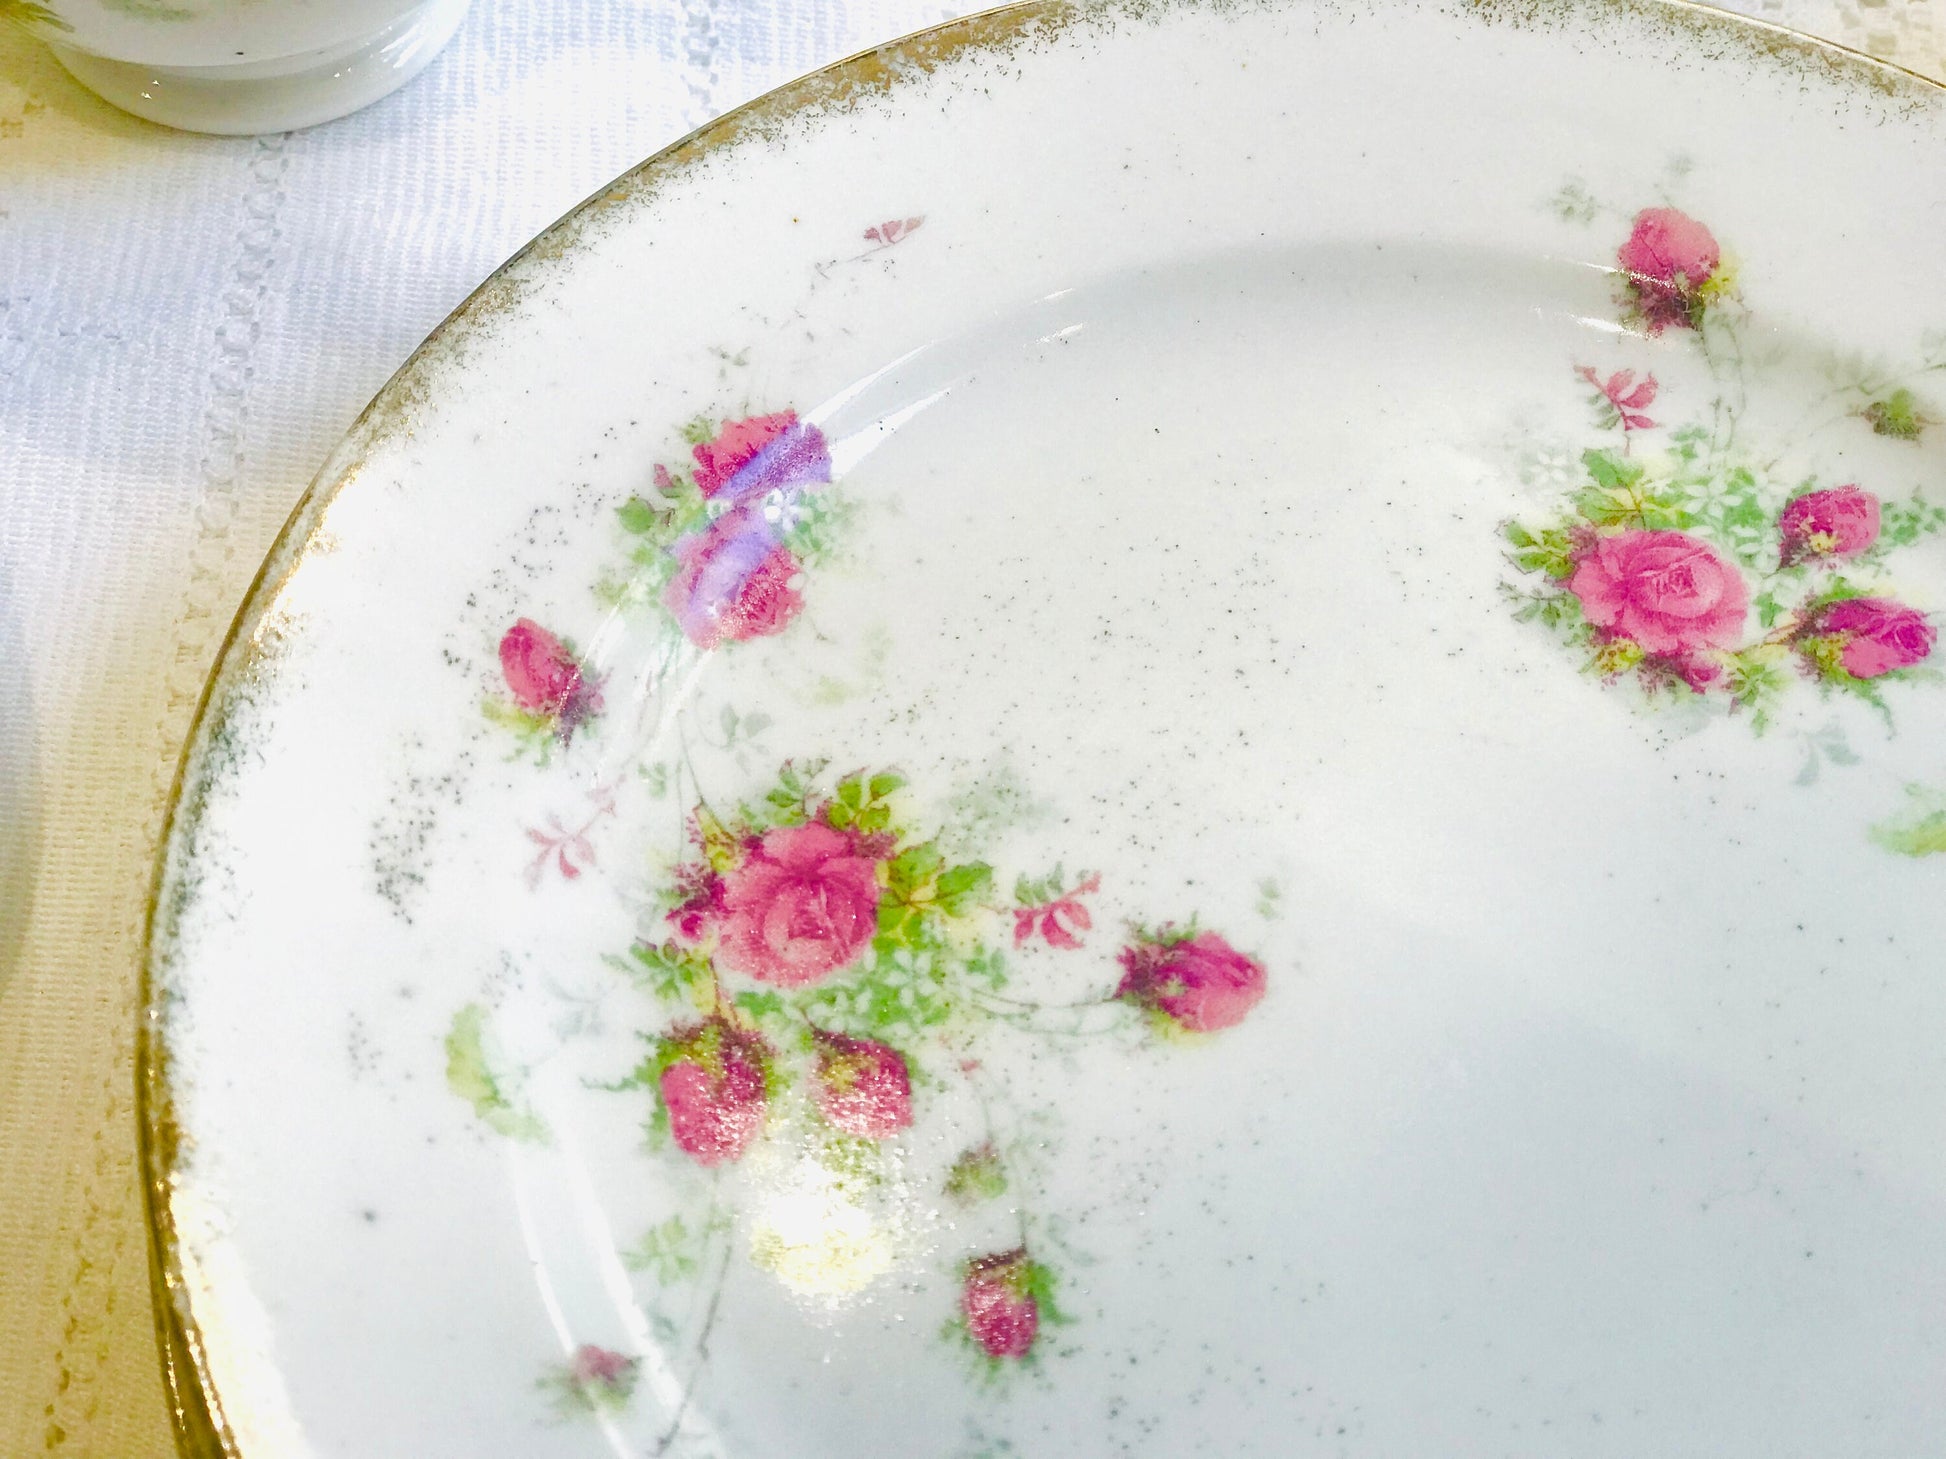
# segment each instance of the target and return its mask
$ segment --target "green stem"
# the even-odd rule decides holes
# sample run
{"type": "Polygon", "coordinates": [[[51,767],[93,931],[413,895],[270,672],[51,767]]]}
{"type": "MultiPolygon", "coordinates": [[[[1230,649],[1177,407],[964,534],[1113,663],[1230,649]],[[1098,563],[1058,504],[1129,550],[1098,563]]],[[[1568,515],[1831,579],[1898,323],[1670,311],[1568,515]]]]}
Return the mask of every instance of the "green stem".
{"type": "MultiPolygon", "coordinates": [[[[695,1362],[670,1422],[657,1442],[653,1452],[658,1456],[666,1455],[676,1440],[709,1358],[709,1342],[720,1311],[729,1266],[734,1253],[734,1240],[726,1240],[722,1259],[718,1267],[703,1325],[697,1339],[695,1362]]],[[[712,1220],[717,1207],[712,1200],[712,1220]]]]}

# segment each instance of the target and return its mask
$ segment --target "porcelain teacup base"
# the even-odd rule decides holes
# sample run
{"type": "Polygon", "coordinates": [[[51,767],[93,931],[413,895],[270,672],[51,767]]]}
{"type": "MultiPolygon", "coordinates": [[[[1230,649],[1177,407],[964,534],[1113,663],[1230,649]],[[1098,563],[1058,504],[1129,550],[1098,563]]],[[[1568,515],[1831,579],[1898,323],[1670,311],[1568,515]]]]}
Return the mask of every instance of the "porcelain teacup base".
{"type": "Polygon", "coordinates": [[[179,129],[223,135],[247,135],[295,129],[334,120],[389,95],[423,70],[454,35],[471,0],[429,0],[378,31],[341,46],[265,61],[210,67],[159,67],[108,59],[60,42],[49,42],[56,57],[76,80],[112,104],[139,117],[179,129]]]}

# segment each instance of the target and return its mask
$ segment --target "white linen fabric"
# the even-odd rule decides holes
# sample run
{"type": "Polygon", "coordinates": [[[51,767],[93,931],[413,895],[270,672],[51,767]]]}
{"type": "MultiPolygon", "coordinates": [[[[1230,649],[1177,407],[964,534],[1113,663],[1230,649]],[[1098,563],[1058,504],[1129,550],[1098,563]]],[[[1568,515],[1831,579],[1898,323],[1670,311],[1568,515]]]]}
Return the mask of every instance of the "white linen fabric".
{"type": "MultiPolygon", "coordinates": [[[[305,132],[237,141],[175,134],[126,117],[83,92],[35,42],[0,25],[0,1453],[156,1459],[173,1453],[154,1352],[136,1158],[132,1070],[136,957],[153,847],[181,741],[212,657],[259,560],[328,448],[420,339],[525,239],[619,172],[720,111],[847,52],[971,9],[930,0],[479,0],[454,44],[416,83],[359,115],[305,132]]],[[[1737,7],[1946,78],[1946,0],[1745,0],[1737,7]]]]}

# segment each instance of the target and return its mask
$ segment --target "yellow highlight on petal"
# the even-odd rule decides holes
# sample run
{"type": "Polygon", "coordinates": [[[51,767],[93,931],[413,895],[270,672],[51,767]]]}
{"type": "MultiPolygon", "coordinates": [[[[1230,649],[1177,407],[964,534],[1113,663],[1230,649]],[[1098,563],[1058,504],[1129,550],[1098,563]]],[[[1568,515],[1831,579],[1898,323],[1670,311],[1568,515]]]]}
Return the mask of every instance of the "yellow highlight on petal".
{"type": "Polygon", "coordinates": [[[799,1168],[796,1179],[766,1200],[757,1214],[752,1228],[751,1253],[755,1263],[773,1272],[790,1290],[806,1296],[839,1297],[859,1292],[894,1265],[895,1254],[888,1234],[878,1219],[834,1188],[824,1168],[810,1163],[799,1168]]]}

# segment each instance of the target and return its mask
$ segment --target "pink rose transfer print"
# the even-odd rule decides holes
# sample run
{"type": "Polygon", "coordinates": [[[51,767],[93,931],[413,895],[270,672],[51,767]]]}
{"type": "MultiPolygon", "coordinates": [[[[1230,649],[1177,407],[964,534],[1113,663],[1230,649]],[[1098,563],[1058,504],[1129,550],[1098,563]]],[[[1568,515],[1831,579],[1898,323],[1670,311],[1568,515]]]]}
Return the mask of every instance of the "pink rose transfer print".
{"type": "Polygon", "coordinates": [[[818,427],[801,422],[793,410],[726,423],[712,440],[699,443],[693,448],[695,485],[705,500],[737,507],[760,493],[829,482],[832,467],[824,436],[818,427]]]}
{"type": "Polygon", "coordinates": [[[505,631],[498,645],[498,660],[506,698],[490,697],[484,706],[487,717],[515,731],[524,748],[544,763],[555,745],[566,747],[578,729],[596,717],[602,708],[601,684],[588,679],[572,646],[531,619],[521,618],[505,631]]]}
{"type": "Polygon", "coordinates": [[[1844,672],[1860,680],[1875,679],[1919,664],[1930,656],[1938,633],[1923,614],[1894,601],[1872,597],[1857,597],[1833,601],[1811,620],[1807,633],[1831,645],[1844,672]]]}
{"type": "MultiPolygon", "coordinates": [[[[989,864],[947,854],[951,829],[913,817],[903,775],[887,769],[830,776],[824,762],[784,762],[773,783],[741,798],[689,799],[680,857],[652,882],[648,934],[617,960],[655,1013],[636,1067],[595,1087],[642,1099],[651,1147],[709,1183],[697,1189],[708,1205],[669,1217],[644,1242],[642,1261],[666,1282],[714,1279],[716,1309],[731,1256],[740,1253],[787,1284],[868,1282],[873,1274],[801,1260],[764,1221],[767,1185],[721,1185],[739,1171],[815,1170],[830,1200],[902,1188],[933,1149],[960,1150],[912,1199],[950,1203],[969,1238],[949,1267],[954,1292],[941,1329],[990,1378],[1042,1361],[1049,1329],[1066,1324],[1046,1251],[1064,1249],[1039,1211],[1038,1142],[1006,1137],[976,1041],[1015,1033],[1074,1039],[1118,1035],[1181,1051],[1185,1034],[1218,1037],[1246,1022],[1268,992],[1266,965],[1212,929],[1131,923],[1119,952],[1087,945],[1108,888],[1101,874],[1020,876],[1006,899],[989,864]],[[1015,959],[1088,983],[1082,994],[1042,1003],[1016,980],[1015,959]],[[986,1133],[969,1145],[928,1132],[928,1119],[949,1119],[954,1106],[979,1111],[986,1133]],[[1002,1219],[1012,1237],[996,1250],[972,1235],[1002,1219]],[[705,1245],[743,1221],[759,1222],[749,1239],[705,1245]]],[[[492,1112],[491,1094],[520,1087],[489,1065],[482,1027],[467,1026],[455,1090],[492,1112]]],[[[581,1388],[600,1392],[605,1380],[591,1369],[581,1388]]]]}
{"type": "Polygon", "coordinates": [[[658,1040],[655,1057],[658,1092],[675,1145],[702,1166],[736,1162],[763,1130],[767,1109],[767,1072],[773,1059],[770,1046],[757,1034],[720,1017],[671,1029],[658,1040]]]}
{"type": "Polygon", "coordinates": [[[1646,653],[1677,657],[1699,650],[1732,646],[1742,634],[1750,595],[1739,571],[1702,540],[1681,532],[1629,530],[1595,538],[1577,557],[1567,584],[1589,622],[1599,629],[1639,645],[1646,653]]]}
{"type": "Polygon", "coordinates": [[[1189,929],[1179,931],[1166,925],[1152,933],[1138,928],[1133,942],[1118,955],[1124,974],[1114,996],[1138,1005],[1189,1033],[1211,1033],[1240,1024],[1262,998],[1267,984],[1263,964],[1236,951],[1221,935],[1189,929]]]}
{"type": "Polygon", "coordinates": [[[1710,299],[1723,292],[1726,282],[1720,271],[1722,259],[1718,242],[1707,227],[1675,208],[1651,208],[1637,214],[1631,233],[1616,252],[1637,317],[1650,334],[1660,334],[1669,327],[1696,328],[1710,299]]]}
{"type": "Polygon", "coordinates": [[[990,1360],[1015,1362],[1029,1356],[1040,1334],[1044,1311],[1051,1298],[1051,1275],[1031,1260],[1024,1248],[970,1259],[963,1269],[960,1303],[961,1319],[967,1337],[990,1360]]]}
{"type": "Polygon", "coordinates": [[[833,469],[829,445],[821,429],[789,409],[714,423],[698,419],[687,430],[692,459],[686,468],[655,467],[651,488],[622,505],[617,517],[634,545],[626,577],[605,590],[612,602],[659,604],[688,641],[704,651],[786,632],[805,607],[804,588],[816,569],[834,553],[848,505],[828,489],[833,469]]]}
{"type": "Polygon", "coordinates": [[[820,1113],[833,1127],[863,1140],[883,1140],[912,1125],[912,1096],[907,1061],[896,1049],[877,1041],[821,1031],[814,1035],[818,1060],[815,1099],[820,1113]]]}
{"type": "MultiPolygon", "coordinates": [[[[634,1067],[587,1085],[638,1100],[650,1146],[694,1203],[655,1224],[623,1264],[664,1284],[712,1281],[700,1330],[686,1334],[690,1379],[703,1366],[733,1257],[769,1271],[792,1290],[825,1296],[859,1290],[877,1275],[870,1250],[803,1253],[804,1240],[776,1227],[764,1183],[810,1171],[810,1202],[856,1203],[872,1192],[953,1205],[957,1247],[939,1266],[942,1328],[989,1379],[1043,1362],[1049,1330],[1066,1323],[1049,1254],[1073,1253],[1045,1201],[1037,1135],[1006,1133],[1012,1110],[987,1085],[981,1041],[1028,1033],[1049,1039],[1118,1038],[1184,1056],[1182,1033],[1213,1035],[1243,1024],[1267,992],[1266,966],[1216,933],[1126,922],[1126,937],[1101,933],[1102,875],[1019,877],[1009,902],[989,865],[965,853],[970,832],[915,819],[896,770],[827,775],[825,762],[786,763],[755,800],[705,797],[685,746],[673,783],[691,782],[678,857],[651,880],[641,939],[616,959],[652,1010],[634,1067]],[[1040,1002],[1017,978],[1017,965],[1051,976],[1084,976],[1082,996],[1040,1002]],[[979,1114],[982,1131],[952,1129],[952,1101],[979,1114]],[[931,1151],[960,1153],[925,1170],[931,1151]]],[[[813,609],[819,575],[837,558],[856,510],[835,485],[832,447],[818,423],[786,408],[695,419],[684,430],[687,460],[671,452],[615,511],[629,556],[595,591],[604,610],[648,613],[669,635],[657,645],[710,652],[787,634],[813,609]]],[[[515,730],[537,759],[570,747],[603,712],[603,685],[567,640],[525,615],[501,632],[488,717],[515,730]]],[[[529,1068],[493,1039],[487,998],[461,1009],[446,1042],[448,1084],[495,1134],[546,1144],[552,1139],[529,1068]]],[[[530,886],[553,870],[565,886],[595,864],[594,827],[615,812],[617,784],[603,773],[581,818],[553,813],[526,829],[530,886]]],[[[642,1360],[588,1343],[542,1379],[565,1411],[601,1411],[627,1402],[642,1360]]],[[[864,253],[815,268],[820,278],[904,244],[926,220],[915,214],[866,228],[864,253]]],[[[1656,387],[1593,381],[1637,429],[1656,387]]],[[[669,766],[639,766],[663,797],[669,766]]]]}
{"type": "Polygon", "coordinates": [[[722,876],[721,916],[716,921],[718,961],[726,968],[784,989],[818,982],[855,961],[875,934],[879,891],[877,859],[861,853],[861,839],[816,821],[772,828],[746,847],[741,858],[722,876]]]}
{"type": "MultiPolygon", "coordinates": [[[[835,553],[850,507],[828,488],[833,476],[829,445],[820,427],[787,410],[720,421],[695,420],[686,428],[691,460],[683,469],[656,464],[648,489],[617,508],[618,522],[632,545],[624,572],[597,588],[608,609],[653,605],[693,647],[705,651],[784,634],[804,611],[807,581],[835,553]]],[[[569,645],[524,617],[503,638],[499,654],[511,703],[489,701],[488,717],[516,731],[525,750],[544,763],[555,745],[564,748],[601,707],[600,685],[586,681],[569,645]]]]}
{"type": "MultiPolygon", "coordinates": [[[[1937,630],[1926,610],[1897,596],[1891,580],[1899,552],[1946,525],[1946,512],[1917,496],[1890,500],[1859,481],[1824,488],[1814,480],[1777,480],[1774,466],[1744,456],[1735,436],[1741,388],[1694,403],[1698,420],[1666,428],[1642,413],[1653,403],[1661,416],[1673,402],[1656,378],[1633,368],[1602,373],[1584,364],[1574,374],[1597,389],[1597,427],[1621,436],[1581,451],[1581,481],[1549,517],[1505,524],[1510,563],[1520,576],[1504,585],[1518,618],[1540,624],[1576,650],[1587,668],[1612,684],[1631,680],[1646,695],[1696,696],[1743,716],[1761,734],[1798,684],[1857,698],[1890,716],[1886,687],[1925,666],[1934,651],[1937,630]],[[1659,451],[1640,453],[1634,433],[1654,428],[1659,451]]],[[[1625,310],[1653,334],[1680,327],[1714,373],[1743,357],[1748,308],[1730,289],[1721,249],[1706,225],[1671,207],[1639,212],[1617,255],[1626,276],[1625,310]]]]}
{"type": "Polygon", "coordinates": [[[673,548],[677,569],[664,592],[664,604],[693,644],[703,649],[783,632],[804,606],[795,584],[801,575],[801,565],[762,516],[739,510],[719,518],[701,531],[679,540],[673,548]]]}
{"type": "Polygon", "coordinates": [[[551,717],[565,716],[586,695],[579,664],[559,639],[529,619],[520,619],[505,633],[498,648],[504,679],[518,706],[530,712],[551,717]]]}
{"type": "Polygon", "coordinates": [[[553,1395],[555,1406],[562,1414],[610,1412],[622,1408],[633,1393],[639,1375],[640,1359],[592,1344],[584,1344],[575,1351],[568,1363],[544,1377],[540,1386],[553,1395]]]}
{"type": "Polygon", "coordinates": [[[1854,557],[1870,549],[1877,542],[1881,525],[1880,503],[1874,495],[1853,484],[1831,489],[1809,491],[1790,500],[1779,517],[1780,565],[1787,567],[1810,557],[1854,557]]]}

